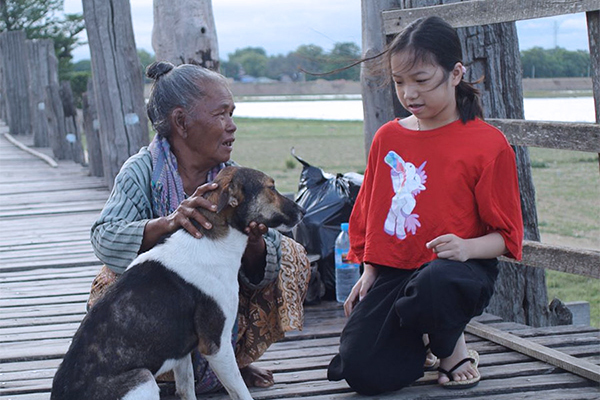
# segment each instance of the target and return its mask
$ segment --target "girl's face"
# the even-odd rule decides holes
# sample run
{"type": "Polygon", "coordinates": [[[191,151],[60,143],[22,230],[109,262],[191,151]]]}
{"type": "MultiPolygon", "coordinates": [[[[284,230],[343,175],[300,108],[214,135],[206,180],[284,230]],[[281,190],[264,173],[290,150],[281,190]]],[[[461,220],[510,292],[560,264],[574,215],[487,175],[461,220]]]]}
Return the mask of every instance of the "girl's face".
{"type": "Polygon", "coordinates": [[[411,53],[401,52],[391,56],[391,70],[398,98],[403,107],[420,120],[428,120],[435,125],[450,123],[458,118],[458,113],[456,102],[455,88],[462,78],[462,66],[459,62],[448,75],[439,64],[421,61],[414,64],[411,53]]]}

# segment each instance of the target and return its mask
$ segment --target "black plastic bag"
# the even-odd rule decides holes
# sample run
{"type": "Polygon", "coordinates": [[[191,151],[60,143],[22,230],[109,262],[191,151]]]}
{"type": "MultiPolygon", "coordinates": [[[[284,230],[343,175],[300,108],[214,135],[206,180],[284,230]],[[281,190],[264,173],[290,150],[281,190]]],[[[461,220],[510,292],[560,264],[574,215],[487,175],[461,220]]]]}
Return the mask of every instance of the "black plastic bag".
{"type": "Polygon", "coordinates": [[[362,181],[362,175],[354,173],[340,174],[335,175],[324,172],[322,169],[315,167],[296,155],[292,148],[292,154],[303,166],[300,178],[298,190],[295,201],[308,211],[303,219],[292,231],[293,238],[305,247],[309,254],[316,254],[320,256],[318,263],[318,274],[315,278],[323,283],[313,282],[309,285],[309,292],[317,292],[320,298],[315,300],[315,294],[307,296],[307,304],[322,298],[328,300],[335,299],[335,274],[334,251],[335,241],[340,232],[340,224],[348,221],[362,181]],[[311,290],[310,285],[323,285],[325,290],[311,290]]]}

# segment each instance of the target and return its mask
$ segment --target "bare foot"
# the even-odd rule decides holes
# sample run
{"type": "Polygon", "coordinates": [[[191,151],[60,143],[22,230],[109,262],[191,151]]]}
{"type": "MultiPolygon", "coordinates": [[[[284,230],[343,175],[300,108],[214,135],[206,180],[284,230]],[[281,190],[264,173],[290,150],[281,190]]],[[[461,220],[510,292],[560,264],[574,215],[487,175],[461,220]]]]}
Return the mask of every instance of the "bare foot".
{"type": "Polygon", "coordinates": [[[259,387],[263,388],[270,387],[274,385],[274,380],[272,371],[267,370],[251,365],[247,365],[249,366],[239,369],[245,382],[248,387],[259,387]]]}
{"type": "MultiPolygon", "coordinates": [[[[450,357],[446,358],[440,360],[440,368],[449,371],[462,360],[469,357],[468,351],[465,340],[464,334],[459,337],[454,350],[450,357]]],[[[473,364],[469,362],[464,363],[452,373],[454,381],[463,381],[475,378],[479,376],[479,372],[473,364]]],[[[451,380],[445,374],[440,373],[438,377],[438,383],[443,384],[448,382],[451,380]]]]}

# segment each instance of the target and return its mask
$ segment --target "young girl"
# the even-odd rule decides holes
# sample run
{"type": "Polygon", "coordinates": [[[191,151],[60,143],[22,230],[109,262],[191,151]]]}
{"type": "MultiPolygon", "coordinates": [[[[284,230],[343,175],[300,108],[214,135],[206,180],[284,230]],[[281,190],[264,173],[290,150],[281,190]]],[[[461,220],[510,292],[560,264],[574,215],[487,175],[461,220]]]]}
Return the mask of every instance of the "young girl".
{"type": "Polygon", "coordinates": [[[440,358],[438,383],[445,388],[465,388],[475,386],[481,378],[477,368],[479,357],[475,351],[467,349],[463,332],[470,319],[482,313],[492,295],[497,272],[497,256],[504,255],[520,259],[523,230],[514,152],[501,132],[484,122],[478,91],[463,79],[462,49],[456,31],[439,17],[416,20],[391,42],[387,53],[398,99],[411,116],[389,122],[378,130],[371,146],[365,178],[350,219],[351,258],[364,264],[364,272],[343,306],[349,319],[342,333],[339,352],[330,363],[327,374],[330,380],[345,380],[357,392],[368,395],[397,390],[422,377],[428,351],[440,358]]]}

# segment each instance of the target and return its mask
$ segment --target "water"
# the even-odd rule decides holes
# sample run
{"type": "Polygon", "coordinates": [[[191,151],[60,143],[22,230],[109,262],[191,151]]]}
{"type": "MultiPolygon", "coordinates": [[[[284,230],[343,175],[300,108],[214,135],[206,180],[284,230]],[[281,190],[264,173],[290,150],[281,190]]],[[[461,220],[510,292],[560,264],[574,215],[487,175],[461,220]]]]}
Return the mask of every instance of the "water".
{"type": "Polygon", "coordinates": [[[345,301],[354,286],[360,277],[359,264],[353,262],[347,259],[347,257],[350,247],[350,241],[348,233],[348,223],[342,223],[340,227],[341,231],[336,239],[334,249],[335,270],[336,282],[336,300],[341,303],[345,301]]]}
{"type": "Polygon", "coordinates": [[[339,303],[343,303],[349,295],[351,290],[356,283],[360,277],[360,272],[358,264],[344,264],[344,267],[335,267],[336,285],[336,299],[339,303]]]}
{"type": "Polygon", "coordinates": [[[235,116],[241,117],[260,118],[306,119],[329,120],[363,120],[363,112],[362,99],[355,100],[325,100],[277,101],[243,102],[236,102],[235,116]]]}
{"type": "Polygon", "coordinates": [[[360,277],[360,270],[357,264],[347,264],[342,268],[335,268],[335,298],[339,303],[343,303],[346,299],[350,293],[350,292],[360,277]]]}
{"type": "Polygon", "coordinates": [[[588,97],[552,98],[527,98],[524,101],[525,120],[555,121],[568,122],[595,122],[595,113],[593,97],[588,97]]]}
{"type": "MultiPolygon", "coordinates": [[[[235,117],[265,118],[306,119],[329,120],[348,120],[363,121],[362,101],[358,98],[343,100],[336,98],[332,100],[312,100],[314,96],[310,99],[294,100],[288,100],[283,97],[273,97],[270,101],[248,102],[244,101],[236,102],[235,117]]],[[[531,120],[573,122],[595,122],[595,115],[593,97],[538,98],[524,98],[524,104],[525,120],[531,120]]]]}

